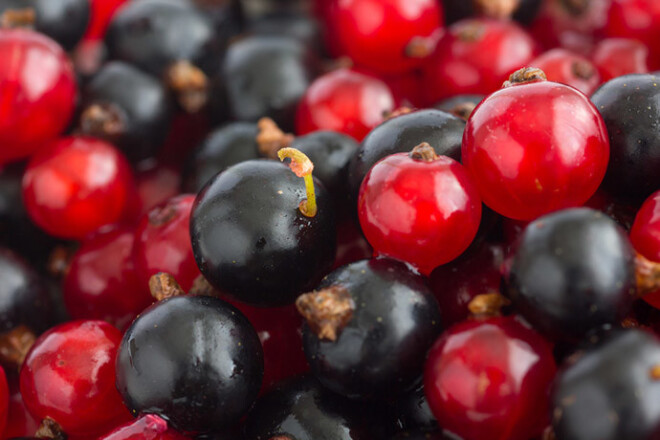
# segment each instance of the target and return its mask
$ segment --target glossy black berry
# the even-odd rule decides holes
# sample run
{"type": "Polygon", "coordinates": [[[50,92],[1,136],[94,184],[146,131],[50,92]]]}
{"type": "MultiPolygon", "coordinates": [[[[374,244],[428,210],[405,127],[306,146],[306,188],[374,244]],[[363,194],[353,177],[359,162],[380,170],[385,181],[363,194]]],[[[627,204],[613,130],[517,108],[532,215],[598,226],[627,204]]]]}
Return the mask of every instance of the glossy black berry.
{"type": "Polygon", "coordinates": [[[649,440],[658,438],[660,430],[660,343],[656,336],[641,330],[618,330],[596,346],[570,358],[556,379],[552,400],[554,406],[552,423],[556,437],[563,440],[624,439],[649,440]]]}
{"type": "Polygon", "coordinates": [[[105,65],[86,86],[83,96],[83,108],[80,120],[80,129],[85,134],[105,139],[120,148],[128,158],[135,161],[154,156],[168,134],[173,109],[169,93],[160,80],[124,62],[114,61],[105,65]]]}
{"type": "Polygon", "coordinates": [[[117,355],[117,387],[132,414],[153,413],[162,416],[176,429],[187,432],[200,432],[218,430],[233,425],[249,409],[259,392],[263,374],[263,352],[259,338],[248,320],[234,307],[220,299],[204,296],[178,296],[155,303],[143,312],[126,331],[117,355]]]}
{"type": "Polygon", "coordinates": [[[603,184],[609,192],[631,199],[643,199],[660,187],[660,138],[657,134],[660,127],[660,77],[646,74],[620,76],[606,83],[592,95],[591,99],[603,117],[610,138],[610,159],[606,176],[603,184]]]}
{"type": "Polygon", "coordinates": [[[308,323],[303,326],[303,346],[313,374],[329,389],[350,398],[364,399],[396,394],[412,387],[419,376],[428,350],[442,330],[440,314],[437,303],[424,278],[410,270],[405,264],[390,259],[373,259],[353,263],[336,270],[323,279],[316,292],[305,295],[297,300],[296,304],[308,323]],[[326,328],[318,320],[316,306],[319,295],[333,295],[328,301],[350,301],[351,312],[331,331],[337,335],[326,333],[326,328]]]}
{"type": "Polygon", "coordinates": [[[547,215],[529,224],[523,234],[511,266],[508,284],[509,295],[515,307],[535,328],[552,337],[570,340],[578,338],[601,325],[617,323],[626,316],[635,297],[635,254],[625,232],[603,213],[585,208],[575,208],[547,215]]]}
{"type": "Polygon", "coordinates": [[[417,432],[433,432],[439,430],[437,420],[430,410],[424,391],[424,387],[421,383],[412,390],[398,396],[394,403],[396,413],[401,425],[406,431],[417,432]]]}
{"type": "Polygon", "coordinates": [[[250,22],[248,26],[248,32],[255,35],[278,36],[286,36],[294,38],[298,40],[312,49],[320,52],[323,46],[321,33],[321,29],[318,22],[310,15],[298,12],[286,10],[278,10],[273,12],[263,15],[250,22]]]}
{"type": "Polygon", "coordinates": [[[426,431],[405,431],[397,434],[390,439],[393,440],[457,440],[458,438],[454,436],[451,436],[440,431],[424,432],[426,431]]]}
{"type": "Polygon", "coordinates": [[[211,132],[190,155],[184,169],[184,192],[198,193],[210,179],[220,172],[231,166],[244,161],[259,158],[258,148],[256,138],[258,132],[256,124],[245,122],[233,122],[225,125],[211,132]]]}
{"type": "Polygon", "coordinates": [[[212,179],[198,195],[192,210],[190,228],[193,249],[197,263],[202,273],[217,289],[240,301],[262,306],[291,304],[299,294],[312,289],[331,268],[336,253],[334,208],[329,194],[319,180],[313,179],[318,210],[312,218],[301,213],[299,205],[307,198],[304,182],[282,163],[265,159],[242,162],[227,169],[212,179]]]}
{"type": "Polygon", "coordinates": [[[0,14],[3,14],[3,21],[21,25],[23,20],[31,21],[33,17],[35,30],[44,34],[58,42],[64,49],[69,50],[73,49],[83,36],[87,28],[90,18],[90,0],[0,0],[0,14]]]}
{"type": "Polygon", "coordinates": [[[443,100],[436,104],[434,107],[439,110],[449,113],[462,119],[467,120],[474,109],[484,98],[484,95],[458,95],[443,100]]]}
{"type": "Polygon", "coordinates": [[[465,122],[459,118],[439,110],[430,109],[417,111],[392,118],[373,129],[362,142],[361,146],[349,165],[348,183],[351,200],[357,203],[357,196],[363,179],[376,162],[391,154],[411,151],[415,147],[423,142],[429,143],[435,150],[438,155],[448,156],[456,160],[460,160],[461,146],[465,122]]]}

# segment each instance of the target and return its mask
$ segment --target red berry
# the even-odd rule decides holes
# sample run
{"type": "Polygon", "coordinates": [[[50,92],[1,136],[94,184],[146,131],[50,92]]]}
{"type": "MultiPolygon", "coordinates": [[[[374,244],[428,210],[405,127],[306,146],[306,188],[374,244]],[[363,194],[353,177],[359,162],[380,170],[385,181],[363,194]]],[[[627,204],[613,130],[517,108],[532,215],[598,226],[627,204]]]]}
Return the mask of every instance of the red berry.
{"type": "Polygon", "coordinates": [[[189,229],[190,217],[195,195],[185,194],[170,199],[154,208],[143,216],[135,232],[134,260],[142,288],[148,290],[149,277],[159,272],[166,272],[172,275],[185,291],[189,290],[193,282],[200,274],[193,253],[189,229]]]}
{"type": "Polygon", "coordinates": [[[434,53],[424,68],[424,83],[426,96],[433,102],[455,95],[470,94],[489,94],[500,88],[502,84],[512,72],[528,64],[537,54],[536,42],[520,27],[512,22],[480,18],[462,20],[452,25],[439,42],[434,53]]]}
{"type": "MultiPolygon", "coordinates": [[[[636,251],[649,260],[656,262],[660,262],[660,191],[657,191],[647,198],[639,210],[635,218],[630,234],[631,241],[636,251]]],[[[643,299],[655,307],[660,309],[660,290],[643,295],[643,299]]]]}
{"type": "Polygon", "coordinates": [[[436,267],[454,259],[467,248],[475,236],[479,226],[481,215],[481,203],[475,187],[463,166],[448,157],[435,155],[432,148],[427,144],[415,148],[411,154],[401,153],[389,156],[377,163],[366,176],[361,185],[358,202],[358,211],[360,223],[365,236],[377,254],[388,256],[410,263],[427,275],[436,267]],[[420,148],[425,150],[424,158],[417,155],[420,148]]]}
{"type": "Polygon", "coordinates": [[[181,175],[174,167],[162,164],[157,164],[148,168],[138,170],[135,177],[136,181],[138,201],[139,203],[140,216],[160,204],[177,195],[181,184],[181,175]]]}
{"type": "Polygon", "coordinates": [[[635,40],[620,38],[609,38],[601,41],[597,44],[593,52],[592,57],[594,63],[600,72],[601,78],[601,82],[606,82],[617,77],[632,73],[647,73],[650,71],[648,66],[649,56],[648,48],[643,44],[635,40]]]}
{"type": "Polygon", "coordinates": [[[538,334],[522,324],[515,317],[499,317],[481,321],[468,321],[458,324],[441,336],[429,353],[425,368],[424,383],[428,403],[440,426],[466,440],[526,440],[539,436],[549,422],[549,387],[555,375],[556,367],[549,344],[538,334]]]}
{"type": "Polygon", "coordinates": [[[124,328],[145,308],[153,302],[149,289],[141,284],[136,274],[133,262],[133,246],[135,234],[131,228],[117,227],[112,230],[97,234],[84,241],[73,257],[63,282],[63,297],[68,313],[75,319],[100,319],[110,322],[118,328],[124,328]]]}
{"type": "Polygon", "coordinates": [[[66,54],[58,44],[42,34],[25,30],[11,30],[1,29],[0,35],[0,164],[13,160],[27,157],[64,131],[74,110],[76,91],[76,82],[72,65],[66,54]]]}
{"type": "MultiPolygon", "coordinates": [[[[586,96],[572,88],[553,82],[541,80],[503,88],[486,98],[473,112],[466,126],[462,148],[462,160],[473,176],[484,203],[501,215],[520,220],[530,220],[549,212],[573,206],[580,206],[593,195],[604,177],[609,158],[609,141],[604,122],[598,111],[586,96]]],[[[513,81],[537,74],[538,69],[524,69],[511,76],[513,81]]]]}
{"type": "Polygon", "coordinates": [[[97,139],[81,137],[66,137],[53,142],[33,156],[28,165],[23,178],[23,195],[27,212],[35,223],[47,232],[57,237],[79,239],[105,225],[115,223],[122,217],[134,185],[130,167],[123,155],[111,145],[97,139]]]}
{"type": "Polygon", "coordinates": [[[347,69],[338,69],[316,79],[307,90],[301,100],[296,114],[296,131],[298,135],[302,135],[319,130],[331,130],[340,132],[351,136],[360,142],[371,129],[382,122],[386,114],[394,109],[394,99],[392,93],[386,84],[377,78],[347,69]]]}
{"type": "Polygon", "coordinates": [[[544,71],[548,80],[572,86],[588,96],[592,94],[601,83],[601,78],[598,69],[587,58],[566,49],[558,48],[544,53],[530,62],[530,65],[544,71]]]}
{"type": "Polygon", "coordinates": [[[53,328],[39,337],[24,361],[20,375],[20,388],[26,406],[32,414],[40,420],[49,417],[59,424],[65,432],[74,435],[97,435],[130,418],[130,414],[123,404],[115,385],[115,357],[122,335],[116,328],[103,321],[72,321],[53,328]]]}
{"type": "Polygon", "coordinates": [[[112,18],[117,11],[127,0],[90,0],[91,4],[91,13],[90,22],[84,38],[86,40],[99,40],[104,38],[107,28],[110,23],[112,18]]]}
{"type": "Polygon", "coordinates": [[[0,436],[4,431],[7,423],[9,412],[9,389],[7,379],[3,368],[0,366],[0,436]]]}
{"type": "Polygon", "coordinates": [[[605,32],[608,37],[617,37],[635,39],[646,45],[650,51],[651,57],[649,58],[651,71],[660,68],[660,3],[656,0],[612,0],[605,32]]]}
{"type": "MultiPolygon", "coordinates": [[[[9,439],[17,437],[32,437],[40,425],[28,411],[25,406],[16,381],[16,391],[13,391],[9,398],[9,400],[7,424],[2,437],[4,439],[9,439]]],[[[12,390],[14,387],[14,383],[12,382],[12,390]]]]}
{"type": "Polygon", "coordinates": [[[439,1],[432,0],[321,0],[329,4],[324,5],[323,17],[330,42],[329,47],[334,48],[342,55],[350,57],[356,65],[365,67],[380,73],[403,73],[420,66],[423,62],[427,51],[432,48],[441,30],[443,19],[443,12],[439,1]]]}
{"type": "Polygon", "coordinates": [[[111,432],[99,438],[99,440],[187,440],[187,437],[168,427],[167,422],[157,415],[149,414],[130,421],[118,427],[111,432]]]}

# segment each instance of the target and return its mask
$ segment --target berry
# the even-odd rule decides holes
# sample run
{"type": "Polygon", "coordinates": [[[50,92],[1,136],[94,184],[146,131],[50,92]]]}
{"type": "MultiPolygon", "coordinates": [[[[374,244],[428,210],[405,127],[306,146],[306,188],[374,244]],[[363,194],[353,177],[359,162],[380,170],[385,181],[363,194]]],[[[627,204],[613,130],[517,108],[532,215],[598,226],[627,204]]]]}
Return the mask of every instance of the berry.
{"type": "Polygon", "coordinates": [[[65,53],[60,46],[44,35],[26,30],[10,30],[2,29],[0,33],[0,88],[3,98],[0,108],[0,164],[27,157],[64,131],[74,110],[76,94],[76,83],[72,66],[65,53]]]}
{"type": "Polygon", "coordinates": [[[154,440],[185,440],[189,438],[168,427],[167,422],[158,416],[149,414],[142,416],[123,425],[118,427],[111,432],[100,437],[99,440],[141,440],[145,439],[154,440]]]}
{"type": "Polygon", "coordinates": [[[346,55],[357,65],[366,67],[380,73],[404,73],[422,65],[442,29],[443,13],[441,5],[435,0],[387,0],[353,0],[349,1],[327,0],[328,5],[324,5],[326,12],[323,16],[329,37],[340,55],[346,55]]]}
{"type": "Polygon", "coordinates": [[[515,72],[505,87],[489,96],[476,108],[466,126],[462,148],[462,160],[472,175],[484,203],[499,214],[515,219],[530,220],[549,212],[572,206],[580,206],[593,195],[603,179],[609,158],[609,144],[605,124],[593,104],[581,93],[570,87],[545,80],[542,70],[530,68],[515,72]]]}
{"type": "Polygon", "coordinates": [[[182,179],[180,173],[177,168],[158,162],[142,162],[140,165],[147,165],[137,168],[135,177],[137,189],[136,211],[135,215],[140,216],[148,212],[154,207],[179,194],[182,179]]]}
{"type": "Polygon", "coordinates": [[[608,18],[605,33],[608,37],[616,37],[634,39],[639,41],[647,46],[651,55],[649,59],[651,71],[660,68],[660,63],[657,59],[660,54],[660,4],[653,0],[612,0],[609,10],[608,18]]]}
{"type": "Polygon", "coordinates": [[[439,42],[433,54],[424,68],[424,89],[428,98],[432,103],[454,95],[465,94],[489,94],[497,90],[512,72],[528,64],[537,54],[536,43],[524,30],[512,22],[475,18],[462,20],[450,26],[439,42]]]}
{"type": "Polygon", "coordinates": [[[555,338],[576,340],[591,330],[606,324],[615,324],[623,319],[630,309],[635,296],[635,274],[634,253],[626,235],[611,219],[600,212],[585,208],[576,208],[544,216],[529,224],[525,230],[511,266],[508,282],[509,295],[516,309],[538,330],[555,338]]]}
{"type": "Polygon", "coordinates": [[[435,268],[456,258],[470,245],[479,227],[481,216],[481,202],[476,188],[466,170],[459,163],[448,157],[435,155],[434,149],[427,144],[421,144],[409,154],[403,153],[394,154],[378,162],[367,174],[361,186],[358,201],[358,213],[361,226],[367,240],[374,249],[375,253],[408,262],[427,275],[435,268]]]}
{"type": "Polygon", "coordinates": [[[438,306],[424,279],[399,262],[386,259],[360,261],[338,269],[326,276],[314,292],[301,296],[296,302],[299,311],[308,321],[303,328],[303,347],[312,372],[323,385],[332,391],[353,399],[372,399],[400,393],[410,388],[419,375],[428,350],[442,329],[438,306]]]}
{"type": "Polygon", "coordinates": [[[94,41],[104,38],[107,28],[111,21],[114,15],[127,0],[90,0],[91,4],[91,13],[89,25],[85,34],[84,39],[94,41]]]}
{"type": "Polygon", "coordinates": [[[544,53],[529,63],[531,65],[543,71],[549,81],[565,84],[574,87],[589,97],[601,83],[601,79],[599,71],[589,59],[565,49],[557,48],[544,53]]]}
{"type": "Polygon", "coordinates": [[[26,406],[33,415],[40,420],[49,417],[59,424],[64,431],[70,435],[89,436],[97,435],[127,420],[129,416],[114,385],[115,375],[115,357],[121,338],[121,333],[111,325],[102,321],[73,321],[54,327],[39,337],[28,354],[23,364],[20,375],[20,389],[26,406]]]}
{"type": "MultiPolygon", "coordinates": [[[[660,209],[659,205],[660,201],[660,190],[650,195],[638,211],[630,232],[630,239],[636,251],[640,253],[645,258],[654,262],[660,262],[660,222],[656,213],[660,209]]],[[[644,300],[655,307],[660,309],[660,291],[652,291],[643,296],[644,300]]]]}
{"type": "Polygon", "coordinates": [[[545,340],[514,317],[501,317],[478,321],[467,321],[454,326],[440,337],[429,353],[424,376],[426,394],[430,408],[442,427],[466,440],[494,439],[507,440],[526,440],[539,435],[548,424],[548,391],[556,369],[550,346],[545,340]]]}
{"type": "Polygon", "coordinates": [[[105,225],[114,223],[121,219],[129,200],[129,196],[134,189],[134,184],[129,164],[119,151],[111,145],[99,140],[83,137],[66,137],[53,142],[33,156],[28,165],[23,178],[23,196],[27,212],[36,224],[50,234],[59,237],[81,239],[105,225]]]}
{"type": "Polygon", "coordinates": [[[434,107],[447,113],[449,113],[466,121],[470,118],[469,117],[476,107],[485,97],[484,95],[472,95],[468,94],[466,95],[456,95],[452,97],[444,99],[436,104],[434,107]]]}
{"type": "Polygon", "coordinates": [[[423,383],[420,383],[412,390],[402,395],[397,396],[395,404],[395,411],[398,419],[405,430],[410,431],[420,431],[430,433],[438,430],[439,428],[437,420],[431,411],[426,398],[423,383]]]}
{"type": "Polygon", "coordinates": [[[295,10],[286,8],[280,8],[260,16],[248,23],[247,32],[252,35],[273,36],[287,36],[298,40],[312,49],[317,52],[323,51],[320,23],[308,14],[299,12],[295,10]]]}
{"type": "Polygon", "coordinates": [[[174,429],[189,432],[202,432],[222,429],[237,421],[251,406],[261,386],[263,373],[263,352],[257,334],[244,316],[236,309],[222,300],[206,296],[179,296],[160,301],[143,312],[126,331],[117,355],[117,387],[132,414],[151,413],[164,417],[174,429]]]}
{"type": "Polygon", "coordinates": [[[647,47],[641,43],[635,40],[615,38],[601,40],[594,49],[592,57],[594,63],[598,68],[603,83],[620,76],[633,73],[649,73],[648,60],[649,52],[647,47]]]}
{"type": "Polygon", "coordinates": [[[499,19],[512,18],[522,24],[528,25],[534,18],[537,14],[543,1],[537,0],[520,0],[516,1],[502,0],[442,0],[447,20],[450,24],[462,19],[474,16],[484,16],[499,19]]]}
{"type": "Polygon", "coordinates": [[[6,376],[3,368],[0,366],[0,434],[4,433],[8,418],[9,412],[9,389],[6,376]]]}
{"type": "Polygon", "coordinates": [[[660,187],[660,174],[656,172],[660,166],[660,139],[656,134],[656,121],[660,112],[660,103],[657,98],[660,94],[660,78],[653,75],[641,74],[622,76],[609,81],[594,93],[592,101],[602,116],[609,136],[611,150],[609,165],[603,186],[611,193],[633,200],[642,200],[660,187]]]}
{"type": "Polygon", "coordinates": [[[3,438],[8,439],[19,437],[26,437],[33,436],[40,424],[38,423],[25,407],[18,385],[16,381],[10,381],[10,391],[8,411],[7,424],[3,434],[3,438]],[[14,384],[16,384],[16,390],[14,390],[14,384]]]}
{"type": "Polygon", "coordinates": [[[300,101],[296,116],[296,133],[302,135],[319,130],[334,130],[351,136],[360,142],[376,125],[383,121],[384,115],[394,110],[394,98],[388,86],[380,80],[348,69],[338,69],[316,79],[309,87],[300,101]]]}

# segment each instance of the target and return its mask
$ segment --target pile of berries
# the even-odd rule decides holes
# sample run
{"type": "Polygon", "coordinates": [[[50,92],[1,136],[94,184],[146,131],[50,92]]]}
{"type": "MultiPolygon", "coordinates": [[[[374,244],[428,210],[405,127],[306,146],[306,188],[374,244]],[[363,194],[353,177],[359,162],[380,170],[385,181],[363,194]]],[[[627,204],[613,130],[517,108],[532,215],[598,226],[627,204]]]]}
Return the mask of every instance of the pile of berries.
{"type": "Polygon", "coordinates": [[[0,0],[0,439],[113,440],[651,440],[660,439],[660,0],[0,0]]]}

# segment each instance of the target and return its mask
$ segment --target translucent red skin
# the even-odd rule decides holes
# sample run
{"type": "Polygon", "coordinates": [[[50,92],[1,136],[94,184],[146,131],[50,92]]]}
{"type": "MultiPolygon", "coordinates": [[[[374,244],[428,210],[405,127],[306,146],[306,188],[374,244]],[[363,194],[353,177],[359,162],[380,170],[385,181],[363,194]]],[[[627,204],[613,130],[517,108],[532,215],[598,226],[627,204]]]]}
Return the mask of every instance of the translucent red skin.
{"type": "Polygon", "coordinates": [[[9,409],[9,388],[6,376],[3,368],[0,366],[0,435],[2,435],[4,431],[7,424],[9,409]]]}
{"type": "MultiPolygon", "coordinates": [[[[630,239],[636,251],[649,260],[656,262],[660,262],[660,191],[657,191],[647,198],[637,213],[630,234],[630,239]]],[[[643,299],[656,308],[660,308],[660,290],[646,294],[643,299]]]]}
{"type": "Polygon", "coordinates": [[[44,35],[32,31],[19,29],[12,30],[2,29],[0,33],[0,108],[0,164],[27,157],[56,137],[65,130],[73,112],[75,104],[77,89],[75,76],[72,65],[66,54],[58,44],[44,35]]]}
{"type": "Polygon", "coordinates": [[[660,3],[655,0],[612,0],[609,12],[605,33],[609,37],[617,37],[635,39],[645,44],[648,48],[651,55],[649,58],[649,67],[651,71],[660,69],[660,3]]]}
{"type": "Polygon", "coordinates": [[[440,426],[458,435],[465,440],[526,440],[538,436],[549,423],[549,389],[556,372],[556,367],[550,346],[541,336],[512,317],[497,317],[482,321],[476,320],[466,321],[451,328],[441,336],[430,351],[425,367],[424,382],[427,401],[440,426]]]}
{"type": "Polygon", "coordinates": [[[157,206],[142,217],[135,231],[135,242],[133,254],[139,285],[148,292],[149,278],[160,271],[172,274],[184,290],[188,291],[197,277],[201,274],[198,268],[194,257],[189,230],[190,215],[195,198],[193,194],[184,194],[172,198],[157,206]],[[163,224],[158,224],[156,220],[158,216],[167,215],[168,212],[173,212],[173,217],[163,224]]]}
{"type": "Polygon", "coordinates": [[[108,143],[93,138],[81,137],[65,137],[51,143],[32,157],[26,169],[23,179],[23,196],[27,212],[35,223],[51,235],[62,238],[81,239],[105,225],[115,223],[121,219],[128,204],[130,195],[134,190],[134,183],[129,163],[117,149],[108,143]]]}
{"type": "Polygon", "coordinates": [[[89,0],[91,5],[91,14],[89,26],[84,36],[84,40],[99,40],[103,38],[110,23],[112,18],[117,11],[127,0],[89,0]]]}
{"type": "Polygon", "coordinates": [[[538,48],[535,42],[524,29],[509,21],[500,21],[483,18],[462,20],[450,26],[438,43],[435,51],[423,68],[424,77],[423,82],[426,96],[434,102],[456,95],[467,94],[489,94],[499,89],[511,73],[527,65],[538,53],[538,48]],[[460,37],[465,33],[471,33],[475,29],[482,35],[473,42],[460,37]]]}
{"type": "Polygon", "coordinates": [[[68,433],[75,436],[86,436],[99,435],[132,418],[123,404],[115,385],[115,356],[122,337],[119,330],[104,321],[71,321],[55,327],[40,336],[28,354],[20,372],[20,389],[26,406],[32,415],[39,420],[48,416],[55,420],[68,433]]]}
{"type": "Polygon", "coordinates": [[[376,78],[348,69],[339,69],[328,73],[316,79],[309,87],[300,101],[296,116],[296,134],[303,135],[319,130],[331,130],[343,133],[361,141],[371,129],[382,122],[386,113],[394,110],[395,104],[392,92],[384,82],[376,78]]]}
{"type": "Polygon", "coordinates": [[[7,439],[18,437],[32,437],[38,428],[39,424],[25,407],[22,397],[18,388],[18,382],[15,380],[11,382],[8,411],[7,424],[0,438],[7,439]]]}
{"type": "Polygon", "coordinates": [[[544,71],[548,80],[568,85],[577,89],[589,97],[602,82],[598,70],[588,58],[565,49],[557,48],[544,53],[530,62],[530,65],[540,69],[544,71]],[[575,69],[579,69],[581,64],[588,66],[594,71],[588,79],[579,76],[575,69]]]}
{"type": "Polygon", "coordinates": [[[388,256],[410,263],[426,276],[435,268],[456,258],[468,247],[476,235],[481,220],[481,202],[476,188],[464,167],[452,159],[442,156],[432,162],[414,160],[406,152],[385,157],[369,171],[361,185],[358,201],[358,214],[363,233],[376,254],[388,256]]]}
{"type": "Polygon", "coordinates": [[[550,212],[569,207],[582,205],[595,193],[605,174],[609,158],[609,138],[602,118],[588,98],[574,89],[558,83],[544,81],[505,88],[490,95],[476,108],[466,126],[462,147],[462,161],[472,175],[484,203],[499,214],[518,220],[531,220],[550,212]]]}
{"type": "Polygon", "coordinates": [[[385,2],[381,0],[324,0],[320,17],[324,20],[327,32],[328,46],[338,55],[348,56],[356,65],[365,67],[384,74],[405,73],[424,64],[424,58],[406,57],[406,47],[416,37],[435,39],[441,31],[444,15],[440,2],[433,0],[389,0],[385,2]]]}
{"type": "Polygon", "coordinates": [[[632,73],[646,73],[650,72],[648,63],[649,59],[649,50],[645,45],[636,40],[619,38],[610,38],[599,41],[596,45],[592,54],[592,60],[599,70],[601,77],[601,82],[604,83],[616,77],[632,73]]]}
{"type": "Polygon", "coordinates": [[[99,440],[187,440],[189,438],[172,429],[169,429],[166,421],[156,415],[149,414],[137,418],[118,427],[108,434],[99,437],[99,440]]]}
{"type": "Polygon", "coordinates": [[[133,246],[135,233],[132,227],[117,227],[109,231],[96,234],[83,242],[72,258],[63,282],[63,298],[68,313],[75,319],[97,319],[110,322],[118,328],[123,329],[143,310],[153,302],[149,289],[141,284],[137,276],[133,260],[133,246]]]}

